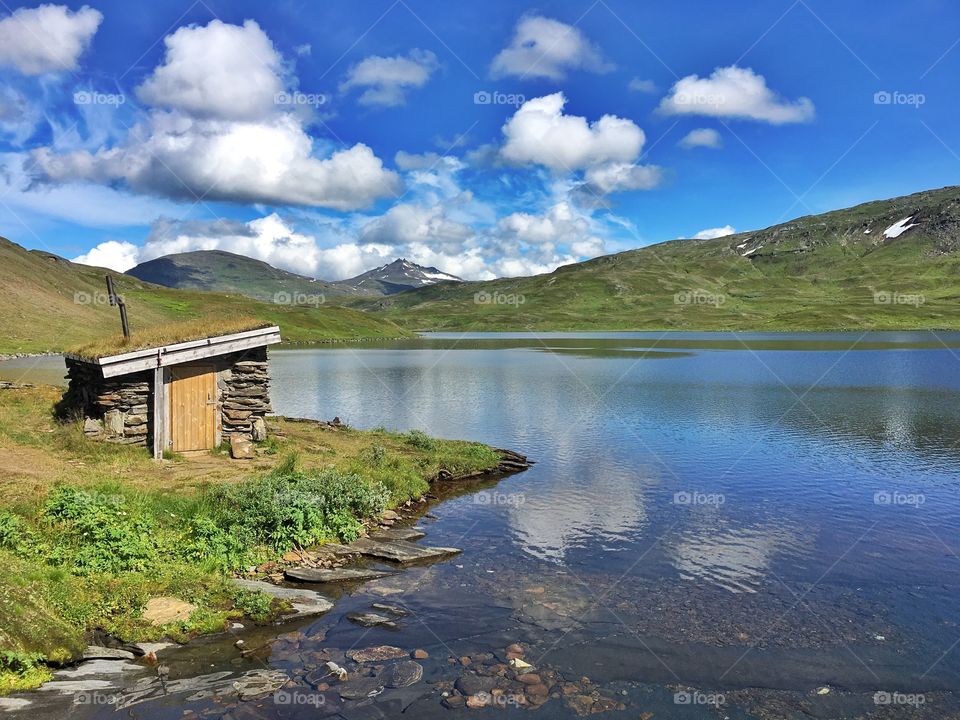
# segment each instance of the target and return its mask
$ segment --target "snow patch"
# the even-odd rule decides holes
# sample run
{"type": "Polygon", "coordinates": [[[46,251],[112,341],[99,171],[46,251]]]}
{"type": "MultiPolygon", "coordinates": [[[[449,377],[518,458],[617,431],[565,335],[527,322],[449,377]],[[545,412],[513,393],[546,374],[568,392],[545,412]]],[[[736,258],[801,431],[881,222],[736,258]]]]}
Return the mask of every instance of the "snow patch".
{"type": "Polygon", "coordinates": [[[742,254],[743,257],[747,257],[755,253],[764,247],[765,246],[761,245],[757,247],[743,253],[742,254]]]}
{"type": "Polygon", "coordinates": [[[871,230],[870,229],[866,229],[863,234],[870,234],[871,232],[871,230]]]}
{"type": "Polygon", "coordinates": [[[898,237],[911,228],[916,226],[919,223],[909,223],[913,216],[909,216],[887,228],[884,232],[884,237],[890,239],[898,237]]]}

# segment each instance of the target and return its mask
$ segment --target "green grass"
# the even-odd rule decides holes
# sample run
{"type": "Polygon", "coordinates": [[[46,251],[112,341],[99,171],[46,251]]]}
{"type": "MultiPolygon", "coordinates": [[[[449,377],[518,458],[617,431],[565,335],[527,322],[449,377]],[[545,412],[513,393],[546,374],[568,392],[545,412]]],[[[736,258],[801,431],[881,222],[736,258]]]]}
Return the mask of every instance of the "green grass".
{"type": "MultiPolygon", "coordinates": [[[[116,337],[120,329],[118,310],[107,303],[104,281],[107,270],[72,263],[48,253],[29,251],[0,237],[0,267],[4,268],[0,288],[0,353],[48,352],[116,337]]],[[[410,334],[384,318],[327,303],[319,305],[284,305],[258,301],[241,295],[172,289],[144,282],[127,275],[111,273],[114,277],[116,290],[126,301],[132,333],[139,334],[161,325],[190,321],[201,323],[229,323],[232,318],[250,318],[259,323],[279,326],[286,342],[322,342],[404,337],[410,334]]]]}
{"type": "Polygon", "coordinates": [[[243,332],[270,326],[263,321],[248,317],[198,319],[154,326],[140,330],[127,338],[120,334],[106,337],[86,344],[68,348],[67,352],[78,357],[90,360],[131,351],[243,332]]]}
{"type": "Polygon", "coordinates": [[[444,283],[372,301],[356,300],[351,304],[413,329],[470,331],[677,330],[837,330],[960,328],[960,188],[947,188],[795,220],[764,230],[709,240],[678,240],[569,265],[546,275],[472,283],[444,283]],[[919,225],[897,239],[884,239],[883,230],[909,215],[919,225]],[[491,302],[475,303],[478,292],[491,302]],[[909,302],[912,295],[923,302],[909,302]]]}
{"type": "Polygon", "coordinates": [[[5,571],[0,580],[0,693],[34,686],[48,677],[45,662],[63,662],[76,657],[98,628],[129,641],[169,638],[180,640],[224,629],[231,620],[243,615],[267,623],[282,608],[263,594],[239,591],[227,580],[236,571],[278,558],[290,548],[354,539],[361,530],[364,519],[423,495],[442,469],[459,476],[498,465],[499,453],[482,444],[431,438],[420,432],[367,431],[280,418],[269,419],[270,439],[258,447],[263,452],[251,468],[216,452],[155,463],[145,449],[88,441],[77,424],[57,424],[51,410],[60,390],[42,387],[0,391],[0,559],[5,571]],[[170,595],[198,606],[188,621],[155,628],[141,616],[150,598],[170,595]]]}

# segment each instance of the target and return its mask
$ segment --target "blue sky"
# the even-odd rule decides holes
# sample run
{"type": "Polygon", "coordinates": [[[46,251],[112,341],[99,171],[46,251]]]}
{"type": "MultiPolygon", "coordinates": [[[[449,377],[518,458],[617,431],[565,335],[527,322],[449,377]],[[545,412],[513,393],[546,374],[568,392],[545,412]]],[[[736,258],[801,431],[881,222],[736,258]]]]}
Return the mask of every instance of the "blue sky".
{"type": "Polygon", "coordinates": [[[25,246],[120,269],[165,253],[220,247],[299,272],[335,280],[402,256],[472,279],[546,272],[568,262],[679,237],[761,228],[797,216],[956,183],[960,152],[956,81],[960,67],[960,6],[945,0],[888,1],[634,2],[607,0],[526,5],[498,0],[444,4],[414,0],[351,2],[162,2],[138,4],[94,1],[87,5],[3,5],[0,11],[0,234],[25,246]]]}

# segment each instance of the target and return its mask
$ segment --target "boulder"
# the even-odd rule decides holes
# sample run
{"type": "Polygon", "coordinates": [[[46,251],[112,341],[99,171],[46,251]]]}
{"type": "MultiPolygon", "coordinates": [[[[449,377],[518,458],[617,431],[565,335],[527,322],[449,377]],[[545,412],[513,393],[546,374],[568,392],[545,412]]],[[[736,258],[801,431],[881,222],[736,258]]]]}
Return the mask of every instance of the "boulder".
{"type": "Polygon", "coordinates": [[[160,597],[149,600],[143,613],[143,618],[155,626],[160,626],[175,622],[182,622],[187,620],[196,608],[194,604],[172,597],[160,597]]]}
{"type": "Polygon", "coordinates": [[[232,435],[230,439],[230,449],[231,457],[235,459],[253,459],[255,455],[252,442],[248,439],[240,435],[232,435]]]}
{"type": "Polygon", "coordinates": [[[257,416],[252,421],[252,438],[254,442],[261,442],[267,439],[267,433],[266,424],[264,418],[257,416]]]}

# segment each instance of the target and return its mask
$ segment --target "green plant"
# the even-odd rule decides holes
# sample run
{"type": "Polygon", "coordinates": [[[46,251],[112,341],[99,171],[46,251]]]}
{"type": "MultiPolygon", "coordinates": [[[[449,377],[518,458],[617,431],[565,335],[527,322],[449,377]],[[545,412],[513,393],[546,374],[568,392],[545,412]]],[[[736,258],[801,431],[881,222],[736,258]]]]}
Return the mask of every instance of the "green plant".
{"type": "Polygon", "coordinates": [[[148,513],[129,507],[123,496],[92,493],[69,486],[58,486],[52,491],[44,509],[43,518],[53,531],[59,533],[50,558],[54,564],[67,566],[75,573],[120,572],[146,569],[159,560],[153,540],[156,529],[155,521],[148,513]]]}
{"type": "Polygon", "coordinates": [[[437,442],[432,438],[423,432],[415,429],[410,431],[405,434],[406,443],[418,449],[426,451],[434,451],[437,447],[437,442]]]}
{"type": "Polygon", "coordinates": [[[38,653],[27,653],[16,651],[0,650],[0,695],[15,691],[35,688],[51,678],[51,672],[43,663],[44,657],[38,653]]]}
{"type": "Polygon", "coordinates": [[[232,598],[234,607],[239,611],[256,622],[263,622],[267,620],[271,617],[273,608],[273,598],[263,592],[247,590],[242,588],[238,588],[233,591],[232,598]]]}
{"type": "Polygon", "coordinates": [[[24,546],[28,538],[28,529],[24,520],[19,516],[7,511],[0,511],[0,549],[13,550],[21,550],[24,546]]]}

